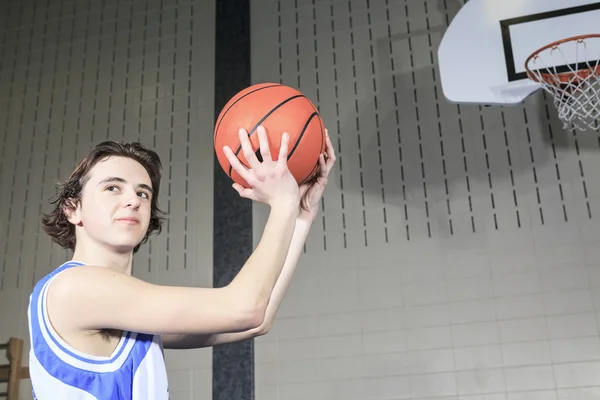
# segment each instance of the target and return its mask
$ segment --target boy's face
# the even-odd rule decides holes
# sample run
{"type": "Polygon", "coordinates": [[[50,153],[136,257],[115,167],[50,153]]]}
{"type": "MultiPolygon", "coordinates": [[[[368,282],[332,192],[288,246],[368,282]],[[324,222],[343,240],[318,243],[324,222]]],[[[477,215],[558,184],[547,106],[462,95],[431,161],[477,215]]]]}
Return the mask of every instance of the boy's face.
{"type": "Polygon", "coordinates": [[[70,215],[69,221],[80,228],[77,240],[91,240],[120,252],[128,252],[141,242],[147,231],[151,212],[152,187],[150,178],[144,167],[136,161],[126,157],[111,157],[97,163],[88,174],[89,178],[83,189],[80,204],[75,212],[70,215]]]}

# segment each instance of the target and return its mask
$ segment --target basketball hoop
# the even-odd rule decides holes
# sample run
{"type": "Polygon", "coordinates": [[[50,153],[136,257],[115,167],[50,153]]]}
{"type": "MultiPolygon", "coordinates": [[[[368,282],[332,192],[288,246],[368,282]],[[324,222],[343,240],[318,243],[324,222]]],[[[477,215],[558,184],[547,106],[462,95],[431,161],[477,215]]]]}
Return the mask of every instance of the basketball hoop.
{"type": "Polygon", "coordinates": [[[600,34],[590,34],[568,38],[548,44],[534,52],[528,57],[525,63],[528,78],[540,84],[542,88],[553,96],[559,119],[563,120],[564,128],[600,130],[600,34]]]}

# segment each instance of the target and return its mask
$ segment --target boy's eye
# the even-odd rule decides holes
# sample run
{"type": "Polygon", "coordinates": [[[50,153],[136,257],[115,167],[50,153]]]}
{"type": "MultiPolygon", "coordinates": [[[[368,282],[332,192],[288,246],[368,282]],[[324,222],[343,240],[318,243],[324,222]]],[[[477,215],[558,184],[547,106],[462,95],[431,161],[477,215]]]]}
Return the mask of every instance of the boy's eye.
{"type": "MultiPolygon", "coordinates": [[[[120,190],[119,186],[115,185],[111,185],[109,186],[108,186],[104,189],[106,190],[114,192],[115,191],[120,190]]],[[[142,191],[143,192],[138,192],[138,196],[139,196],[146,199],[150,199],[150,194],[142,191]]]]}

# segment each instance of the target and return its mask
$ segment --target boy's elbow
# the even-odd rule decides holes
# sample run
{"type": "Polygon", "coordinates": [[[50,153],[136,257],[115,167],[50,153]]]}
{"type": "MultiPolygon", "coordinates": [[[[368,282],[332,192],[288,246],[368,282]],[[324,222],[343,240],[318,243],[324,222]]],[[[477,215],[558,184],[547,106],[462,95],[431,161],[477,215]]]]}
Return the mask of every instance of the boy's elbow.
{"type": "Polygon", "coordinates": [[[266,308],[264,307],[248,305],[246,301],[245,304],[240,305],[237,309],[238,309],[237,316],[238,314],[239,331],[258,330],[262,327],[265,321],[266,308]]]}
{"type": "Polygon", "coordinates": [[[255,335],[256,337],[265,335],[269,333],[272,326],[272,324],[271,323],[263,322],[263,324],[259,326],[256,330],[256,334],[255,335]]]}
{"type": "Polygon", "coordinates": [[[236,316],[237,324],[235,325],[239,325],[239,331],[257,330],[264,324],[268,300],[267,302],[266,302],[256,296],[248,295],[247,291],[240,290],[229,285],[226,290],[228,291],[229,301],[233,307],[232,314],[236,316]]]}
{"type": "Polygon", "coordinates": [[[257,308],[249,312],[249,319],[247,320],[248,326],[247,330],[248,329],[254,330],[258,330],[263,326],[265,319],[266,310],[265,310],[261,308],[257,308]]]}

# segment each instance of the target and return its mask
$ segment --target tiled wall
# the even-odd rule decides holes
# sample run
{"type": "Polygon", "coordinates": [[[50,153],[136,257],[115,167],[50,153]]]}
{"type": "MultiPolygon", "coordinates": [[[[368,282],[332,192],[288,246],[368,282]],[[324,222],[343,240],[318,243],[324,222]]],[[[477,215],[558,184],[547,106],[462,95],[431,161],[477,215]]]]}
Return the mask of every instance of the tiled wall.
{"type": "MultiPolygon", "coordinates": [[[[151,282],[172,285],[212,286],[213,166],[212,129],[214,125],[214,65],[215,5],[209,1],[196,2],[181,0],[107,1],[79,0],[47,1],[36,0],[20,1],[2,1],[0,12],[0,343],[12,336],[26,339],[26,352],[29,348],[26,310],[33,285],[43,276],[70,257],[44,235],[39,223],[41,212],[50,210],[49,198],[54,194],[53,182],[68,176],[77,161],[95,144],[104,139],[139,141],[154,148],[163,159],[164,173],[160,203],[170,214],[162,233],[140,249],[134,261],[134,275],[151,282]]],[[[193,351],[166,351],[172,399],[211,398],[212,349],[193,351]]],[[[31,399],[30,381],[22,382],[22,399],[31,399]]]]}
{"type": "MultiPolygon", "coordinates": [[[[600,341],[598,320],[600,308],[600,181],[596,173],[600,165],[600,144],[597,133],[564,132],[548,97],[539,92],[518,107],[482,107],[450,104],[442,96],[435,54],[445,28],[463,2],[423,0],[355,0],[349,1],[289,0],[252,0],[252,82],[277,81],[300,89],[319,107],[340,157],[326,193],[321,217],[314,224],[299,268],[270,334],[256,340],[256,396],[257,400],[334,399],[555,400],[600,398],[600,341]]],[[[268,209],[254,206],[254,241],[259,240],[268,209]]]]}
{"type": "MultiPolygon", "coordinates": [[[[415,0],[346,1],[312,0],[252,0],[252,82],[277,81],[302,89],[320,109],[338,151],[339,160],[294,280],[270,334],[255,340],[256,399],[305,399],[586,400],[600,397],[600,344],[598,318],[600,308],[599,181],[595,175],[600,147],[597,134],[563,132],[548,98],[539,93],[518,107],[455,106],[443,100],[437,71],[436,50],[444,30],[462,2],[415,0]]],[[[39,228],[39,213],[47,207],[54,179],[63,178],[91,145],[101,139],[139,140],[156,148],[167,167],[161,202],[171,212],[170,225],[137,255],[134,274],[155,283],[207,286],[222,283],[231,271],[212,279],[212,244],[213,176],[212,129],[214,118],[214,3],[150,0],[135,3],[62,0],[58,3],[5,1],[0,6],[0,186],[0,341],[12,335],[27,338],[26,304],[34,282],[69,256],[48,241],[39,228]]],[[[211,349],[188,352],[166,352],[173,399],[211,397],[211,349]]],[[[212,375],[225,379],[236,359],[244,363],[252,359],[252,346],[248,343],[222,350],[224,370],[212,375]]],[[[254,241],[259,240],[266,208],[254,205],[254,241]]],[[[248,390],[249,367],[232,379],[248,390]]],[[[24,380],[23,399],[31,398],[24,380]]]]}

